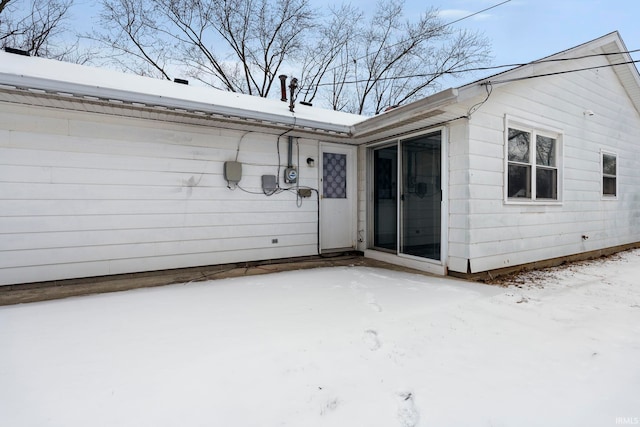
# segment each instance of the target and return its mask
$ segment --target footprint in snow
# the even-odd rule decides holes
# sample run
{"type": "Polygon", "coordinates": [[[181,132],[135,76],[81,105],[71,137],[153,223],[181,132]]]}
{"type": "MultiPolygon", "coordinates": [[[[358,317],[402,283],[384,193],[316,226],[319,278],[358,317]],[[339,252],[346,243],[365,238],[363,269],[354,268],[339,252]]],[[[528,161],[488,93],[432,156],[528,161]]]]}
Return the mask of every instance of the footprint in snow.
{"type": "Polygon", "coordinates": [[[418,425],[420,416],[418,411],[415,405],[413,393],[404,391],[397,394],[398,404],[398,418],[401,427],[415,427],[418,425]]]}
{"type": "Polygon", "coordinates": [[[366,330],[364,334],[364,338],[363,338],[368,347],[369,347],[370,351],[377,351],[382,345],[377,333],[375,330],[366,330]]]}
{"type": "Polygon", "coordinates": [[[367,293],[366,296],[366,301],[369,306],[375,311],[378,312],[382,312],[382,308],[377,302],[374,295],[371,293],[367,293]]]}
{"type": "Polygon", "coordinates": [[[320,414],[324,415],[337,409],[339,402],[338,398],[332,398],[334,399],[329,399],[323,406],[321,409],[320,414]]]}
{"type": "Polygon", "coordinates": [[[355,290],[362,289],[366,289],[367,287],[366,285],[356,280],[354,280],[350,282],[350,288],[355,290]]]}

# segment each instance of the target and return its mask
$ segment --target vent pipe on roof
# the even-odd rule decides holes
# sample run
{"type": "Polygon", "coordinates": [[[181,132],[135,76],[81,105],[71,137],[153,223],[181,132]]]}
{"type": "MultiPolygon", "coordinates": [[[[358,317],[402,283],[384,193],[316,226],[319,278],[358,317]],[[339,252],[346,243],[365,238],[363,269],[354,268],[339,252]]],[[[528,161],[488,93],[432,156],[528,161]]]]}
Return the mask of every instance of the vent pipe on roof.
{"type": "Polygon", "coordinates": [[[185,79],[178,78],[174,78],[174,82],[180,84],[188,85],[189,83],[189,81],[185,79]]]}
{"type": "Polygon", "coordinates": [[[281,101],[286,102],[287,100],[286,87],[286,83],[287,75],[282,74],[284,75],[279,75],[279,77],[281,84],[281,101]]]}

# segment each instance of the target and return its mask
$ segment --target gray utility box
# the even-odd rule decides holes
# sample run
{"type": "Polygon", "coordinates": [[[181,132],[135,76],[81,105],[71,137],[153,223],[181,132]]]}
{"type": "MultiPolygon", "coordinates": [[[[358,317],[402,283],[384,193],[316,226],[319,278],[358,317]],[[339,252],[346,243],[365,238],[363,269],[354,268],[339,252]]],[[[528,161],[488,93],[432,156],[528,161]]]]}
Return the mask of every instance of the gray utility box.
{"type": "Polygon", "coordinates": [[[229,183],[238,184],[242,177],[242,164],[238,162],[232,161],[228,161],[224,163],[224,177],[229,183]]]}
{"type": "Polygon", "coordinates": [[[276,191],[277,189],[276,175],[262,175],[262,188],[264,193],[266,194],[270,194],[276,191]]]}

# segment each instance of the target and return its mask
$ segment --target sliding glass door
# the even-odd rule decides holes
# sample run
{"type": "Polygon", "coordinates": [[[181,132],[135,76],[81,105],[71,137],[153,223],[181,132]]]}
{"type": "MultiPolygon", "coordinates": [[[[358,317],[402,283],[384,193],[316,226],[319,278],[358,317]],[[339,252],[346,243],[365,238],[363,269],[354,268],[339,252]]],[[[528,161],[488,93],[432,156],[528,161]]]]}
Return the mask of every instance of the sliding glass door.
{"type": "Polygon", "coordinates": [[[373,150],[372,162],[373,170],[372,184],[373,188],[373,248],[385,251],[436,260],[441,259],[441,203],[442,199],[441,184],[441,132],[436,132],[422,136],[401,141],[373,150]]]}
{"type": "Polygon", "coordinates": [[[397,209],[398,149],[397,144],[374,150],[373,157],[374,187],[373,204],[374,221],[373,228],[374,246],[383,250],[397,252],[397,209]]]}
{"type": "Polygon", "coordinates": [[[440,260],[441,218],[441,150],[440,132],[401,142],[402,150],[402,181],[400,203],[401,221],[400,244],[400,253],[436,260],[440,260]]]}

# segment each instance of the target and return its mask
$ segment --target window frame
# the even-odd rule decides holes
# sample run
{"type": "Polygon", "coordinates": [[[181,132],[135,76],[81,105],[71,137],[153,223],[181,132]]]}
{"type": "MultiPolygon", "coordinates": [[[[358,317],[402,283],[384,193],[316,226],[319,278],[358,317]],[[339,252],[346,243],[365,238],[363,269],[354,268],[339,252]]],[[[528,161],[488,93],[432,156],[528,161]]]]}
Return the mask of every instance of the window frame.
{"type": "Polygon", "coordinates": [[[618,181],[619,174],[618,153],[601,149],[600,152],[600,195],[603,200],[617,200],[619,192],[619,186],[618,181]],[[604,167],[604,156],[614,156],[616,164],[615,175],[605,174],[604,167]],[[615,194],[605,194],[604,181],[605,178],[611,178],[612,176],[615,180],[615,194]]]}
{"type": "Polygon", "coordinates": [[[505,115],[504,128],[504,142],[503,201],[505,204],[526,205],[561,205],[563,201],[563,131],[548,126],[544,126],[530,121],[515,118],[505,115]],[[530,168],[530,197],[509,197],[509,165],[514,164],[519,165],[524,163],[509,160],[509,129],[516,129],[530,134],[529,161],[528,165],[530,168]],[[537,192],[537,182],[538,168],[542,170],[556,170],[556,199],[544,198],[539,198],[537,192]],[[537,137],[540,136],[555,139],[555,166],[551,167],[537,163],[537,137]]]}

